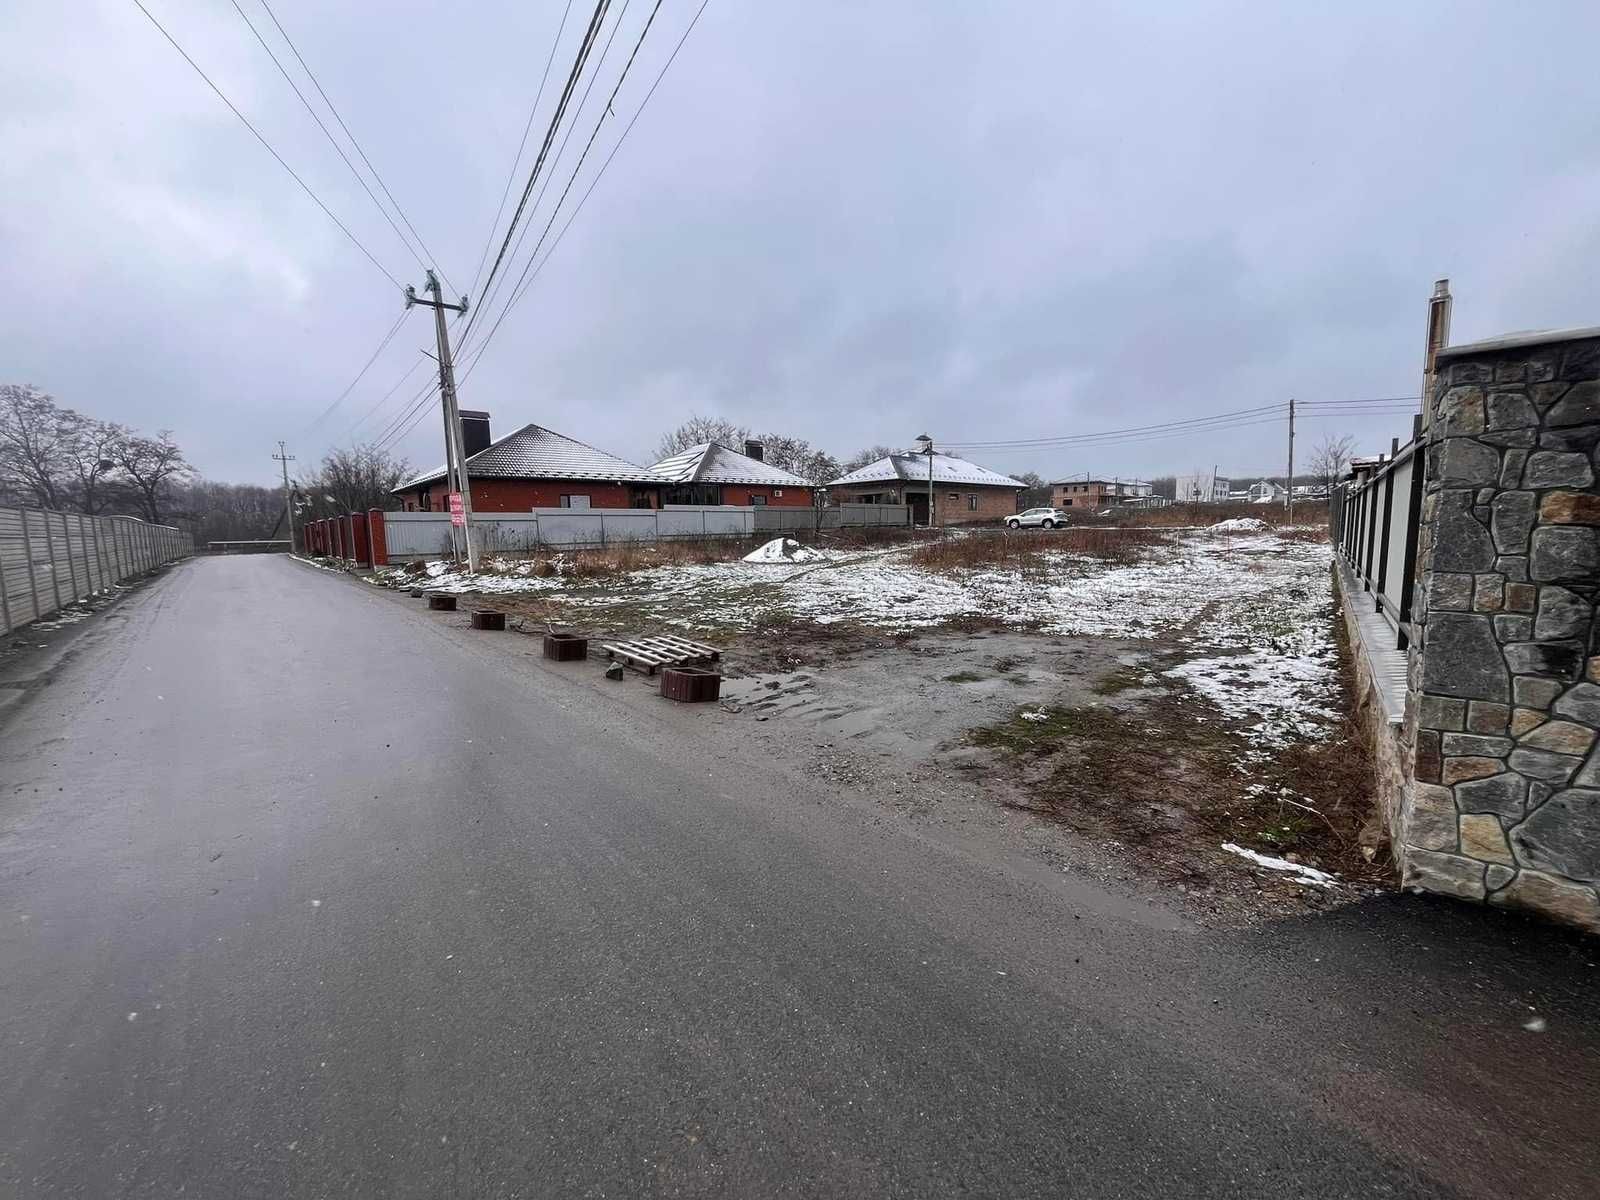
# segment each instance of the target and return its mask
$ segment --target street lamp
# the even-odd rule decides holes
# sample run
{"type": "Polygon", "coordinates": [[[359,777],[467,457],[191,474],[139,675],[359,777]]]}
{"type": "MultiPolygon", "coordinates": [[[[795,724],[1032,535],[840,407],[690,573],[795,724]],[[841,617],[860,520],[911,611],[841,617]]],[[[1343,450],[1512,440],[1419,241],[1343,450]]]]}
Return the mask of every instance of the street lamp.
{"type": "Polygon", "coordinates": [[[935,521],[934,466],[934,444],[930,435],[924,433],[916,438],[919,445],[919,450],[926,453],[928,457],[928,529],[933,530],[935,521]]]}

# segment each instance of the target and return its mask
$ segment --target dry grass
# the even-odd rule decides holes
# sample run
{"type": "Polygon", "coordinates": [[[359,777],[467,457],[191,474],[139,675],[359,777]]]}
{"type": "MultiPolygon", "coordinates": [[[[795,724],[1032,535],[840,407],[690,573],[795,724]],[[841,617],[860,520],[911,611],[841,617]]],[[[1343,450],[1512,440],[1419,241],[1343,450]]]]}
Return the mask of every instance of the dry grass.
{"type": "Polygon", "coordinates": [[[910,563],[928,570],[1003,568],[1026,570],[1042,568],[1052,555],[1071,554],[1121,566],[1137,562],[1154,548],[1168,543],[1167,535],[1155,530],[1108,527],[1079,527],[1056,531],[995,531],[948,537],[918,547],[909,557],[910,563]]]}
{"type": "MultiPolygon", "coordinates": [[[[1162,508],[1120,510],[1105,517],[1092,517],[1086,513],[1082,519],[1098,524],[1112,524],[1126,527],[1147,528],[1207,526],[1226,520],[1243,517],[1257,518],[1274,527],[1290,525],[1288,514],[1282,504],[1175,504],[1162,508]]],[[[1328,504],[1322,500],[1296,502],[1293,525],[1327,526],[1328,504]]],[[[1080,519],[1075,513],[1074,520],[1080,519]]]]}
{"type": "MultiPolygon", "coordinates": [[[[1215,856],[1217,846],[1226,839],[1332,870],[1347,879],[1379,884],[1391,875],[1381,822],[1374,815],[1372,750],[1362,724],[1347,716],[1325,741],[1294,744],[1252,770],[1249,780],[1266,786],[1245,796],[1236,767],[1248,745],[1240,733],[1225,726],[1202,700],[1172,693],[1124,709],[1034,707],[1032,720],[1018,714],[1009,721],[973,732],[970,742],[1014,756],[1027,784],[1027,798],[1012,805],[1094,836],[1110,835],[1144,849],[1162,872],[1185,878],[1215,856]]],[[[1354,713],[1354,677],[1349,647],[1338,624],[1342,711],[1354,713]]],[[[1103,686],[1096,690],[1113,694],[1121,687],[1103,686]]]]}
{"type": "Polygon", "coordinates": [[[602,548],[562,551],[541,551],[522,559],[498,558],[482,568],[485,574],[519,574],[531,564],[531,575],[542,578],[561,576],[578,580],[604,578],[658,566],[681,565],[705,565],[737,559],[749,552],[752,543],[742,539],[699,539],[652,543],[628,541],[602,548]]]}

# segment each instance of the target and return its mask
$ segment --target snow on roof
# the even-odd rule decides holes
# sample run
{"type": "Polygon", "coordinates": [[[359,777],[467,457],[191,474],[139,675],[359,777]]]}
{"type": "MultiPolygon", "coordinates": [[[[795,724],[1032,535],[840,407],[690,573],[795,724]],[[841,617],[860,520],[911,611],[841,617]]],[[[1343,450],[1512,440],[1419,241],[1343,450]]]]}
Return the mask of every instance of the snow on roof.
{"type": "Polygon", "coordinates": [[[656,463],[650,469],[657,477],[677,483],[751,484],[802,487],[812,486],[806,479],[768,463],[755,459],[716,443],[701,443],[656,463]]]}
{"type": "MultiPolygon", "coordinates": [[[[660,482],[660,476],[634,464],[538,425],[531,423],[492,443],[467,459],[468,478],[503,478],[601,480],[619,482],[660,482]]],[[[393,490],[399,492],[441,479],[446,474],[442,466],[413,477],[393,490]]]]}
{"type": "MultiPolygon", "coordinates": [[[[843,476],[826,485],[830,487],[880,482],[926,481],[928,477],[929,455],[908,452],[893,454],[843,476]]],[[[1027,486],[1013,478],[988,470],[966,460],[950,455],[935,453],[933,457],[933,477],[936,484],[961,484],[1021,488],[1027,486]]]]}

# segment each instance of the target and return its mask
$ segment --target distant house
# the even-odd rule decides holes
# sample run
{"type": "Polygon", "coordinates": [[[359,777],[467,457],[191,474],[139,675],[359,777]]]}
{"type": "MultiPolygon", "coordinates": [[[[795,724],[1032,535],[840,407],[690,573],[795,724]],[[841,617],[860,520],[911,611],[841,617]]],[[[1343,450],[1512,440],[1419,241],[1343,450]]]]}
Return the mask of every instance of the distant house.
{"type": "MultiPolygon", "coordinates": [[[[936,522],[942,526],[1000,520],[1017,512],[1017,496],[1027,486],[1017,480],[948,454],[932,454],[933,506],[936,522]]],[[[914,524],[928,523],[930,455],[908,452],[892,454],[828,483],[829,499],[835,503],[909,504],[914,524]]]]}
{"type": "Polygon", "coordinates": [[[1085,508],[1100,509],[1128,504],[1139,506],[1148,503],[1153,495],[1153,484],[1136,480],[1107,480],[1083,478],[1074,478],[1052,481],[1052,506],[1060,508],[1085,508]]]}
{"type": "Polygon", "coordinates": [[[1282,486],[1270,481],[1263,480],[1252,484],[1248,489],[1246,495],[1248,502],[1257,504],[1274,503],[1281,503],[1285,501],[1287,494],[1282,486]]]}
{"type": "Polygon", "coordinates": [[[765,462],[762,442],[746,441],[744,454],[715,443],[702,443],[654,464],[649,471],[663,482],[663,502],[673,504],[808,507],[813,503],[813,485],[804,478],[765,462]]]}
{"type": "Polygon", "coordinates": [[[1178,475],[1175,480],[1174,498],[1176,503],[1221,503],[1229,500],[1231,483],[1229,479],[1210,473],[1178,475]]]}
{"type": "MultiPolygon", "coordinates": [[[[525,512],[537,508],[659,508],[663,481],[658,474],[536,424],[528,424],[498,440],[490,441],[489,413],[462,411],[464,451],[475,512],[525,512]]],[[[448,490],[443,466],[413,477],[392,490],[408,511],[445,511],[448,507],[448,490]]]]}

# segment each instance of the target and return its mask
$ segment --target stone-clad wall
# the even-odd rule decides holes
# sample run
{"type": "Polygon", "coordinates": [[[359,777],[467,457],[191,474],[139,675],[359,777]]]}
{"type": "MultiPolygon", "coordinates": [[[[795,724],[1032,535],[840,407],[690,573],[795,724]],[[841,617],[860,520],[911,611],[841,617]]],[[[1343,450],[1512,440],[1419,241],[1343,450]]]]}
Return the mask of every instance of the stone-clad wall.
{"type": "Polygon", "coordinates": [[[1415,626],[1402,745],[1411,776],[1400,855],[1407,884],[1468,899],[1524,907],[1600,931],[1600,632],[1595,619],[1600,565],[1600,330],[1576,335],[1505,339],[1442,351],[1429,431],[1413,612],[1415,626]]]}

